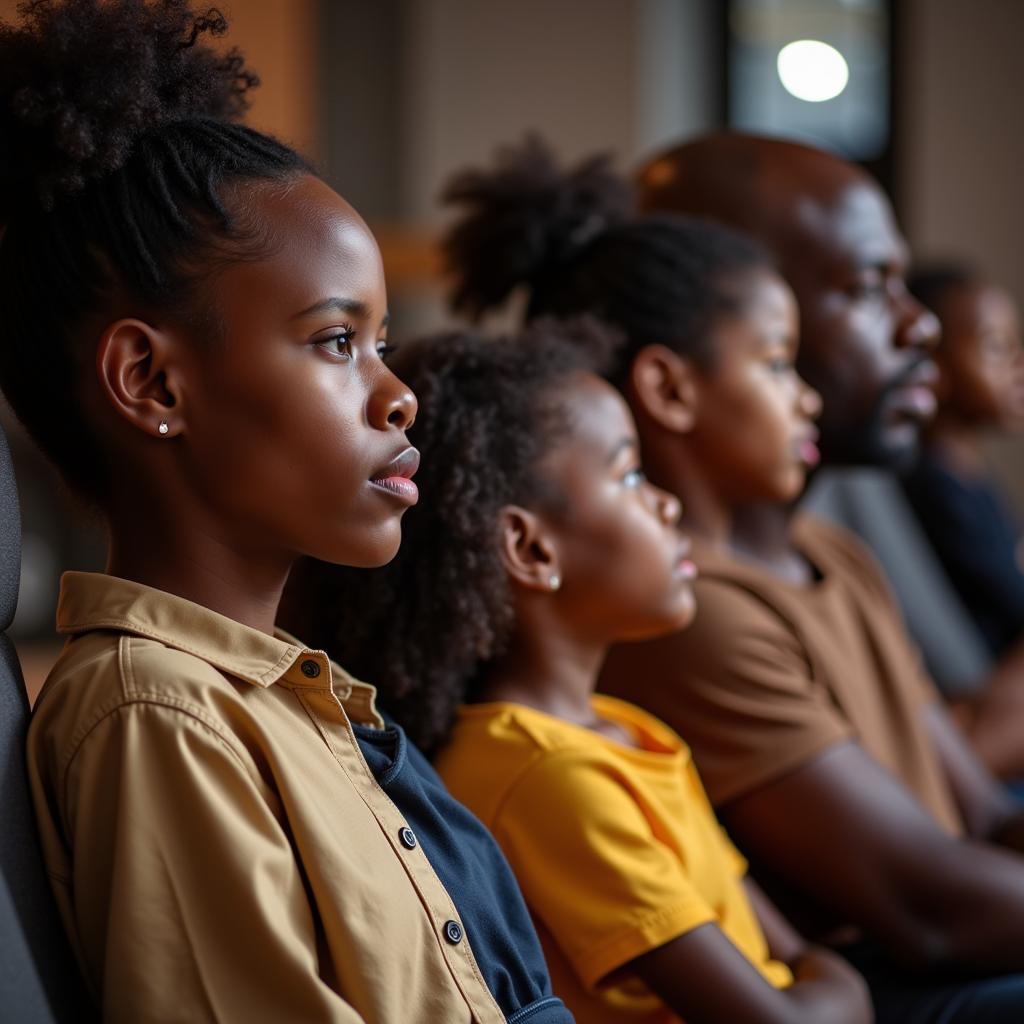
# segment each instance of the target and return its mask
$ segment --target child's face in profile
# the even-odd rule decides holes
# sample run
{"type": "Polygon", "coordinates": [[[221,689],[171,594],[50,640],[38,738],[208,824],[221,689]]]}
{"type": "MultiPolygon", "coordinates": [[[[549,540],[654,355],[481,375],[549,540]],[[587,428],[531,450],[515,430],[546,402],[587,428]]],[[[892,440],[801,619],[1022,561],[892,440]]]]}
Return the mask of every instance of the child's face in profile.
{"type": "Polygon", "coordinates": [[[1010,296],[1001,289],[976,281],[953,287],[939,305],[942,337],[936,359],[940,372],[939,392],[946,409],[971,424],[1009,430],[1024,430],[1024,351],[1022,347],[1018,312],[1010,296]]]}
{"type": "Polygon", "coordinates": [[[267,234],[266,254],[255,260],[231,262],[216,272],[214,284],[222,337],[195,349],[187,368],[182,454],[192,486],[199,490],[212,522],[230,530],[230,544],[253,553],[309,554],[331,562],[360,566],[381,565],[398,551],[401,515],[417,498],[409,478],[418,459],[404,435],[416,412],[416,399],[382,362],[388,309],[377,243],[356,213],[322,181],[307,174],[284,188],[254,188],[245,201],[267,234]]]}
{"type": "Polygon", "coordinates": [[[807,471],[818,462],[816,418],[822,409],[819,396],[798,376],[794,365],[798,344],[797,306],[791,291],[778,275],[767,269],[757,269],[730,283],[742,306],[737,313],[724,315],[711,329],[712,362],[699,376],[696,420],[688,441],[717,490],[732,505],[758,501],[788,501],[798,496],[805,484],[807,471]]]}
{"type": "Polygon", "coordinates": [[[690,542],[676,529],[680,511],[677,498],[649,484],[641,471],[637,433],[631,413],[618,391],[594,375],[579,373],[560,388],[559,405],[568,417],[569,429],[542,464],[542,476],[556,496],[557,512],[548,518],[557,544],[563,580],[559,600],[563,617],[581,633],[603,643],[657,636],[687,625],[695,612],[692,584],[697,571],[688,557],[690,542]]]}

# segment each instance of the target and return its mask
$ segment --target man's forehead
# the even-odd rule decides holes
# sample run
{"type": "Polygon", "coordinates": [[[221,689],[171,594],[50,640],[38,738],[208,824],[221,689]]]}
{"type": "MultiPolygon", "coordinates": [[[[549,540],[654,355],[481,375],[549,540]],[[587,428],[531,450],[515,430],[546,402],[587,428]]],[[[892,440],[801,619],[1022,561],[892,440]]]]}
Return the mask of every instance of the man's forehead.
{"type": "Polygon", "coordinates": [[[670,209],[719,219],[760,237],[786,263],[810,250],[822,257],[864,263],[905,262],[905,245],[893,219],[889,204],[878,185],[859,167],[825,151],[789,141],[726,133],[687,143],[647,165],[640,175],[641,200],[648,209],[670,209]]]}
{"type": "Polygon", "coordinates": [[[789,196],[779,224],[785,234],[805,249],[832,260],[857,267],[903,265],[907,259],[907,247],[895,223],[890,205],[879,187],[868,179],[851,179],[844,185],[829,192],[809,192],[794,189],[789,196]]]}

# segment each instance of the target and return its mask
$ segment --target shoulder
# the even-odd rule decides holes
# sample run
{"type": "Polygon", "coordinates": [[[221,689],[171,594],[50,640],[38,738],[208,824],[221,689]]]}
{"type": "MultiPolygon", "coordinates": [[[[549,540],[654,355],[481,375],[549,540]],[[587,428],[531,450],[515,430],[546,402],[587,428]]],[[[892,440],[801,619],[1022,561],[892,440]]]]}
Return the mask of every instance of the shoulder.
{"type": "Polygon", "coordinates": [[[452,745],[486,746],[490,749],[504,751],[509,756],[532,760],[540,755],[592,746],[595,741],[586,730],[547,713],[522,705],[509,702],[466,706],[460,710],[452,738],[452,745]]]}
{"type": "Polygon", "coordinates": [[[29,735],[30,759],[45,750],[52,765],[65,768],[84,745],[101,743],[116,731],[102,726],[133,719],[149,733],[182,730],[205,734],[238,754],[241,750],[230,723],[238,721],[239,713],[248,716],[236,683],[201,658],[147,638],[117,633],[99,632],[82,635],[69,643],[51,672],[34,710],[29,735]]]}
{"type": "Polygon", "coordinates": [[[440,753],[436,763],[439,773],[454,795],[492,827],[512,795],[527,792],[543,795],[545,807],[559,801],[566,792],[575,792],[586,778],[609,774],[615,761],[607,743],[587,730],[531,709],[510,705],[480,705],[463,710],[447,744],[440,753]]]}
{"type": "Polygon", "coordinates": [[[794,539],[802,552],[828,577],[835,582],[853,584],[866,588],[887,603],[892,603],[892,597],[883,568],[867,545],[853,532],[841,526],[810,516],[801,516],[794,525],[794,539]]]}

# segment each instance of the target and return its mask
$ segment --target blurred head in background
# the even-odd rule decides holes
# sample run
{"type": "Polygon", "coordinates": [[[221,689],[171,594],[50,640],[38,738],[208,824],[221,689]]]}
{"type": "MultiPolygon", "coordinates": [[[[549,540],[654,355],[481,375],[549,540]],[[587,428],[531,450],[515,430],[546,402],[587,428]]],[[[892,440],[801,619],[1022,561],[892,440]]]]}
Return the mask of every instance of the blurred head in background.
{"type": "Polygon", "coordinates": [[[897,466],[914,456],[922,428],[935,412],[935,368],[929,354],[938,337],[938,321],[906,290],[907,246],[895,222],[889,202],[876,182],[858,167],[823,151],[788,141],[725,133],[707,136],[663,152],[642,166],[638,175],[640,206],[647,211],[668,211],[712,218],[750,233],[769,248],[799,304],[801,342],[798,364],[801,375],[820,393],[824,405],[820,421],[822,458],[829,463],[897,466]]]}
{"type": "Polygon", "coordinates": [[[1012,432],[1024,431],[1024,348],[1021,343],[1020,312],[1009,293],[966,267],[949,264],[916,267],[907,280],[912,294],[936,315],[941,325],[941,338],[934,357],[939,373],[936,389],[939,400],[937,422],[974,432],[992,430],[1012,432]]]}

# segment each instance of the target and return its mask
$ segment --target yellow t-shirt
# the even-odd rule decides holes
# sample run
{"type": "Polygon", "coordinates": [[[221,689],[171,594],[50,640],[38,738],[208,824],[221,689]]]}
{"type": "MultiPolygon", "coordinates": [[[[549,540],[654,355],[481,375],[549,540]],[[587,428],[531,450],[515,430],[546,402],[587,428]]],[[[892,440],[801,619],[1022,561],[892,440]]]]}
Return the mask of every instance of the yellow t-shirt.
{"type": "Polygon", "coordinates": [[[677,1019],[637,977],[615,971],[642,954],[707,923],[715,923],[773,986],[784,987],[793,982],[788,967],[770,957],[764,936],[740,882],[748,866],[717,823],[686,744],[670,729],[639,708],[607,696],[593,697],[596,714],[621,726],[635,738],[636,748],[519,704],[493,703],[462,707],[450,741],[440,754],[436,766],[453,793],[485,822],[502,846],[519,881],[541,937],[555,989],[582,1023],[618,1021],[669,1022],[677,1019]]]}

